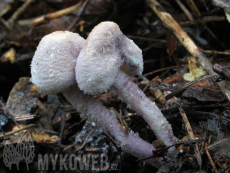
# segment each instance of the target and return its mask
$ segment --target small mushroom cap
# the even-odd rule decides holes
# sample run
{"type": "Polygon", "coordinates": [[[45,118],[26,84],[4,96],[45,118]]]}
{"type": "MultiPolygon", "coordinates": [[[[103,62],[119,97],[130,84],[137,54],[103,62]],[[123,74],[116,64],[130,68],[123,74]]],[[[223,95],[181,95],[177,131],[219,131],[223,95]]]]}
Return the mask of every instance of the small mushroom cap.
{"type": "Polygon", "coordinates": [[[85,43],[85,40],[76,33],[72,33],[68,31],[57,31],[43,37],[38,46],[34,56],[32,60],[31,67],[31,82],[33,82],[37,88],[39,90],[47,94],[53,94],[64,91],[72,85],[76,83],[75,72],[76,60],[78,56],[80,51],[85,43]]]}
{"type": "Polygon", "coordinates": [[[82,49],[77,60],[76,69],[76,78],[79,88],[85,92],[85,93],[94,95],[103,93],[108,91],[113,84],[116,76],[121,65],[125,64],[130,70],[132,75],[141,74],[143,70],[143,65],[142,52],[136,44],[131,40],[124,36],[119,27],[116,23],[112,22],[102,22],[95,27],[89,35],[87,39],[85,44],[82,49]]]}

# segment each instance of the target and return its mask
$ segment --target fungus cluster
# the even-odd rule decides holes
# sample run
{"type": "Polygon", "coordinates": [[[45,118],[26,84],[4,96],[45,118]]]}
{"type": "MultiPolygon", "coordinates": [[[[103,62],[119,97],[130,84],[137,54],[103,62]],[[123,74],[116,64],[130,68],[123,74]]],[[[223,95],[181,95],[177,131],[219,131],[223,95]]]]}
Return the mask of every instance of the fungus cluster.
{"type": "MultiPolygon", "coordinates": [[[[57,31],[46,36],[41,40],[33,58],[31,65],[31,80],[39,90],[47,94],[55,94],[61,91],[66,98],[77,110],[82,115],[86,115],[90,121],[94,121],[116,144],[120,146],[129,153],[139,158],[146,158],[152,155],[153,146],[140,138],[140,137],[132,132],[130,134],[122,128],[115,117],[99,100],[90,95],[100,94],[111,89],[118,94],[120,99],[125,102],[140,115],[144,118],[157,137],[159,139],[164,141],[166,145],[170,145],[177,141],[173,134],[172,129],[163,115],[154,103],[150,101],[142,91],[132,82],[134,74],[141,74],[143,70],[143,62],[141,50],[129,39],[121,32],[117,24],[110,22],[102,22],[92,30],[86,41],[77,34],[66,31],[57,31]],[[121,70],[123,65],[128,67],[128,74],[121,70]]],[[[161,159],[147,160],[158,167],[161,163],[161,159]]]]}
{"type": "Polygon", "coordinates": [[[102,92],[106,92],[110,89],[117,93],[120,99],[128,104],[130,108],[134,109],[137,113],[143,117],[155,134],[158,139],[163,141],[168,146],[173,144],[177,141],[173,134],[171,126],[156,105],[150,100],[148,98],[136,84],[132,82],[134,75],[142,74],[143,68],[142,50],[131,40],[126,37],[120,30],[117,24],[110,22],[102,22],[94,28],[88,37],[78,57],[76,67],[76,78],[79,88],[89,95],[101,94],[102,92]],[[128,74],[121,69],[122,64],[128,66],[128,74]]]}

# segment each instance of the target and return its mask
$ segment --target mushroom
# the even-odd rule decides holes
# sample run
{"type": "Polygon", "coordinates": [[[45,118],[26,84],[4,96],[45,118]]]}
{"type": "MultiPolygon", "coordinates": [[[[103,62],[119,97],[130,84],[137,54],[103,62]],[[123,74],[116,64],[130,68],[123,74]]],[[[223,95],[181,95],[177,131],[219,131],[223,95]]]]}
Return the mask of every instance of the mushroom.
{"type": "MultiPolygon", "coordinates": [[[[42,38],[38,46],[34,56],[32,60],[31,67],[31,80],[39,90],[47,94],[54,94],[61,91],[66,98],[77,110],[80,114],[82,116],[86,115],[90,121],[94,121],[98,126],[102,128],[103,132],[111,138],[115,143],[123,148],[127,152],[139,158],[146,158],[152,156],[152,151],[154,148],[151,144],[141,139],[138,135],[133,132],[129,133],[121,127],[116,118],[98,99],[96,99],[89,95],[84,94],[84,92],[80,90],[76,82],[75,75],[75,71],[76,61],[78,56],[81,49],[86,41],[77,34],[66,31],[57,31],[42,38]]],[[[162,159],[149,159],[148,162],[158,167],[159,167],[162,162],[162,159]]]]}
{"type": "Polygon", "coordinates": [[[143,68],[142,50],[131,40],[126,37],[120,30],[118,25],[112,22],[103,22],[94,27],[88,37],[85,44],[82,49],[77,60],[76,69],[76,78],[79,88],[88,94],[97,95],[106,92],[110,89],[118,94],[118,98],[127,103],[128,107],[135,109],[137,113],[143,117],[155,134],[158,139],[163,141],[168,146],[174,144],[177,140],[173,133],[171,125],[168,122],[159,109],[143,92],[133,81],[133,76],[142,74],[143,68]]]}
{"type": "Polygon", "coordinates": [[[189,81],[193,81],[197,78],[204,76],[206,73],[206,71],[200,66],[199,68],[196,64],[197,62],[195,58],[191,58],[188,60],[189,64],[189,73],[185,73],[183,77],[184,80],[189,81]]]}

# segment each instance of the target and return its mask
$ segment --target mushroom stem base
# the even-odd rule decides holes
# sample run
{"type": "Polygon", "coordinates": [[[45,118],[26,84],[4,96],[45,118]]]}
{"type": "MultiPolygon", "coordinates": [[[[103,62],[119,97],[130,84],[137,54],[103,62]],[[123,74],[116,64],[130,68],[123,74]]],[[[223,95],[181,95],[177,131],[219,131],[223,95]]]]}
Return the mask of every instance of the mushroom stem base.
{"type": "MultiPolygon", "coordinates": [[[[143,158],[147,158],[151,156],[152,156],[152,150],[154,150],[154,147],[149,143],[141,139],[138,135],[131,132],[129,133],[122,128],[121,127],[116,118],[106,107],[104,107],[102,103],[97,99],[96,99],[89,95],[84,94],[84,92],[79,89],[77,85],[74,85],[67,91],[63,93],[66,98],[77,110],[82,115],[86,115],[88,119],[89,120],[95,122],[101,129],[102,127],[103,132],[111,138],[117,145],[121,147],[127,152],[141,159],[143,158]]],[[[159,167],[162,163],[161,158],[155,158],[157,159],[151,159],[145,161],[157,167],[159,167]]]]}

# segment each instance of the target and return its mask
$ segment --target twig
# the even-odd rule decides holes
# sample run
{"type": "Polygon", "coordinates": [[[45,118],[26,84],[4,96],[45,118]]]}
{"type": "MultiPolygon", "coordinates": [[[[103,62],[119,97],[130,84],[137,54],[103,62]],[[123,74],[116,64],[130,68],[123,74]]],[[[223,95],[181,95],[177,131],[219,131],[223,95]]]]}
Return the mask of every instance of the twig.
{"type": "MultiPolygon", "coordinates": [[[[201,14],[199,10],[193,0],[186,0],[188,5],[189,5],[191,9],[198,19],[199,17],[200,19],[201,14]]],[[[215,40],[221,45],[222,45],[222,44],[212,31],[206,26],[204,22],[201,21],[200,24],[204,25],[203,26],[215,40]]]]}
{"type": "Polygon", "coordinates": [[[5,25],[10,29],[11,29],[16,19],[23,13],[33,0],[27,0],[21,7],[16,10],[9,20],[5,22],[5,25]]]}
{"type": "MultiPolygon", "coordinates": [[[[82,145],[75,150],[74,153],[75,153],[83,148],[84,146],[87,142],[90,136],[94,131],[93,129],[88,135],[82,145]]],[[[75,142],[74,143],[64,148],[63,151],[65,151],[75,146],[76,145],[78,144],[75,142]]]]}
{"type": "Polygon", "coordinates": [[[83,151],[92,152],[98,152],[103,150],[100,148],[84,148],[83,151]]]}
{"type": "Polygon", "coordinates": [[[73,143],[70,145],[69,144],[66,148],[64,145],[59,145],[62,146],[64,147],[63,151],[65,151],[75,146],[76,145],[78,144],[75,142],[73,143]]]}
{"type": "Polygon", "coordinates": [[[199,10],[195,4],[193,0],[186,0],[187,3],[196,16],[199,17],[201,14],[199,10]]]}
{"type": "MultiPolygon", "coordinates": [[[[199,49],[195,43],[193,41],[188,35],[173,18],[170,14],[166,12],[160,4],[155,0],[146,0],[147,3],[158,16],[161,19],[165,26],[167,28],[172,32],[185,47],[190,53],[190,54],[196,58],[202,67],[206,70],[208,74],[213,75],[217,74],[213,71],[212,67],[212,64],[207,58],[199,49]]],[[[230,92],[229,87],[225,81],[224,81],[216,83],[220,86],[220,87],[222,91],[226,96],[229,101],[230,101],[230,92]]]]}
{"type": "MultiPolygon", "coordinates": [[[[143,75],[143,76],[147,77],[145,76],[151,75],[158,72],[165,70],[172,69],[173,68],[177,68],[180,66],[173,66],[169,67],[163,68],[150,72],[143,75]]],[[[186,64],[186,66],[187,66],[187,65],[186,64]]]]}
{"type": "Polygon", "coordinates": [[[75,153],[82,149],[87,142],[89,138],[94,131],[93,129],[88,135],[82,145],[75,150],[74,153],[75,153]]]}
{"type": "Polygon", "coordinates": [[[5,14],[10,10],[12,9],[10,8],[12,8],[10,4],[7,4],[4,8],[0,13],[0,17],[1,17],[5,14]]]}
{"type": "Polygon", "coordinates": [[[34,119],[36,115],[34,114],[12,114],[12,115],[15,119],[15,121],[26,121],[24,120],[34,119]]]}
{"type": "Polygon", "coordinates": [[[222,170],[219,171],[219,173],[225,173],[230,167],[230,165],[226,166],[228,167],[222,169],[222,170]]]}
{"type": "Polygon", "coordinates": [[[217,75],[206,75],[208,76],[203,76],[205,77],[198,78],[193,81],[187,83],[182,87],[178,89],[177,89],[170,94],[165,97],[166,101],[167,100],[173,97],[174,96],[176,96],[180,93],[187,89],[187,88],[195,83],[196,83],[202,80],[216,76],[217,75]]]}
{"type": "Polygon", "coordinates": [[[194,21],[194,20],[192,15],[186,7],[182,4],[180,0],[176,0],[177,3],[183,11],[190,21],[194,21]]]}
{"type": "Polygon", "coordinates": [[[224,150],[226,151],[219,156],[220,157],[215,158],[215,164],[218,162],[220,162],[220,159],[224,157],[225,155],[226,157],[226,153],[227,155],[230,150],[230,148],[226,149],[228,150],[224,150]]]}
{"type": "Polygon", "coordinates": [[[61,121],[60,125],[61,123],[61,128],[59,136],[60,140],[58,143],[59,144],[61,144],[63,137],[65,124],[66,118],[65,114],[66,115],[67,114],[62,113],[64,114],[61,114],[61,121]]]}
{"type": "Polygon", "coordinates": [[[208,146],[208,150],[212,150],[219,146],[220,145],[222,145],[224,143],[230,143],[230,138],[225,138],[223,139],[218,141],[208,146]]]}
{"type": "Polygon", "coordinates": [[[148,41],[154,41],[159,42],[166,43],[166,40],[160,39],[149,38],[137,36],[129,35],[126,36],[131,39],[136,39],[148,41]]]}
{"type": "Polygon", "coordinates": [[[201,23],[211,22],[216,21],[222,21],[226,20],[226,17],[224,16],[208,16],[204,17],[202,19],[198,19],[193,21],[187,21],[178,23],[182,26],[193,25],[194,25],[200,22],[201,23]]]}
{"type": "Polygon", "coordinates": [[[218,64],[214,64],[213,69],[214,71],[220,75],[220,77],[230,81],[230,70],[221,66],[218,64]]]}
{"type": "Polygon", "coordinates": [[[109,135],[108,137],[104,132],[104,134],[107,138],[108,139],[109,139],[109,140],[115,147],[119,153],[121,153],[121,149],[119,148],[118,147],[114,142],[112,142],[114,141],[109,138],[109,135]]]}
{"type": "MultiPolygon", "coordinates": [[[[209,116],[216,117],[226,121],[228,121],[228,119],[220,115],[210,112],[199,111],[193,110],[186,110],[186,114],[189,114],[193,116],[196,115],[203,115],[208,117],[209,116]]],[[[183,107],[183,106],[181,107],[185,110],[183,107]]]]}
{"type": "Polygon", "coordinates": [[[193,144],[199,142],[203,142],[207,140],[204,139],[196,139],[194,140],[180,141],[170,146],[162,148],[161,150],[157,151],[154,152],[156,153],[152,156],[147,158],[137,160],[137,162],[143,161],[151,158],[157,157],[158,155],[171,147],[179,145],[186,145],[193,144]]]}
{"type": "Polygon", "coordinates": [[[109,109],[111,113],[115,116],[116,116],[117,120],[118,118],[121,124],[121,128],[122,128],[128,132],[129,134],[129,127],[127,123],[121,113],[117,112],[113,107],[110,107],[109,109]]]}
{"type": "MultiPolygon", "coordinates": [[[[191,140],[195,140],[195,135],[194,137],[193,131],[190,124],[188,119],[184,111],[180,105],[178,103],[178,107],[184,121],[188,134],[189,139],[191,140]]],[[[195,149],[195,153],[197,160],[198,164],[200,167],[201,169],[202,164],[202,160],[199,150],[197,143],[195,149]]]]}
{"type": "MultiPolygon", "coordinates": [[[[230,102],[226,102],[228,103],[214,104],[209,104],[203,105],[205,104],[199,105],[183,105],[182,108],[186,110],[199,109],[207,109],[212,108],[210,109],[217,108],[223,108],[230,107],[230,102]]],[[[178,110],[178,108],[174,106],[175,107],[172,107],[161,109],[161,111],[164,115],[165,114],[170,112],[170,114],[174,112],[177,112],[178,110]]]]}
{"type": "Polygon", "coordinates": [[[17,132],[31,128],[38,127],[40,126],[36,124],[32,124],[27,126],[26,126],[17,130],[8,132],[4,134],[0,134],[0,138],[4,137],[9,136],[17,132]]]}
{"type": "Polygon", "coordinates": [[[83,117],[82,118],[79,122],[75,123],[72,125],[67,129],[67,133],[66,136],[70,133],[71,129],[75,126],[77,126],[83,122],[87,120],[87,117],[85,116],[83,117]]]}
{"type": "Polygon", "coordinates": [[[72,12],[76,10],[80,7],[81,7],[82,3],[81,1],[75,5],[72,6],[58,11],[44,15],[41,16],[35,19],[31,22],[31,25],[34,25],[42,23],[48,20],[49,20],[63,16],[72,12]]]}
{"type": "Polygon", "coordinates": [[[58,133],[52,130],[44,129],[45,133],[54,134],[54,135],[58,135],[58,133]]]}
{"type": "Polygon", "coordinates": [[[159,47],[159,44],[161,43],[156,42],[158,43],[151,44],[151,45],[147,47],[142,49],[143,52],[147,51],[153,48],[159,47]]]}
{"type": "Polygon", "coordinates": [[[209,153],[207,145],[207,141],[205,144],[205,150],[209,160],[215,172],[216,173],[218,173],[218,171],[209,153]]]}
{"type": "Polygon", "coordinates": [[[67,30],[69,31],[73,31],[73,29],[77,23],[82,12],[83,12],[87,5],[89,1],[90,0],[86,0],[83,4],[77,15],[77,16],[74,22],[69,26],[67,30]]]}
{"type": "Polygon", "coordinates": [[[210,53],[224,55],[230,55],[230,50],[221,51],[211,50],[204,50],[200,48],[199,48],[202,52],[207,53],[209,53],[210,55],[210,53]]]}

